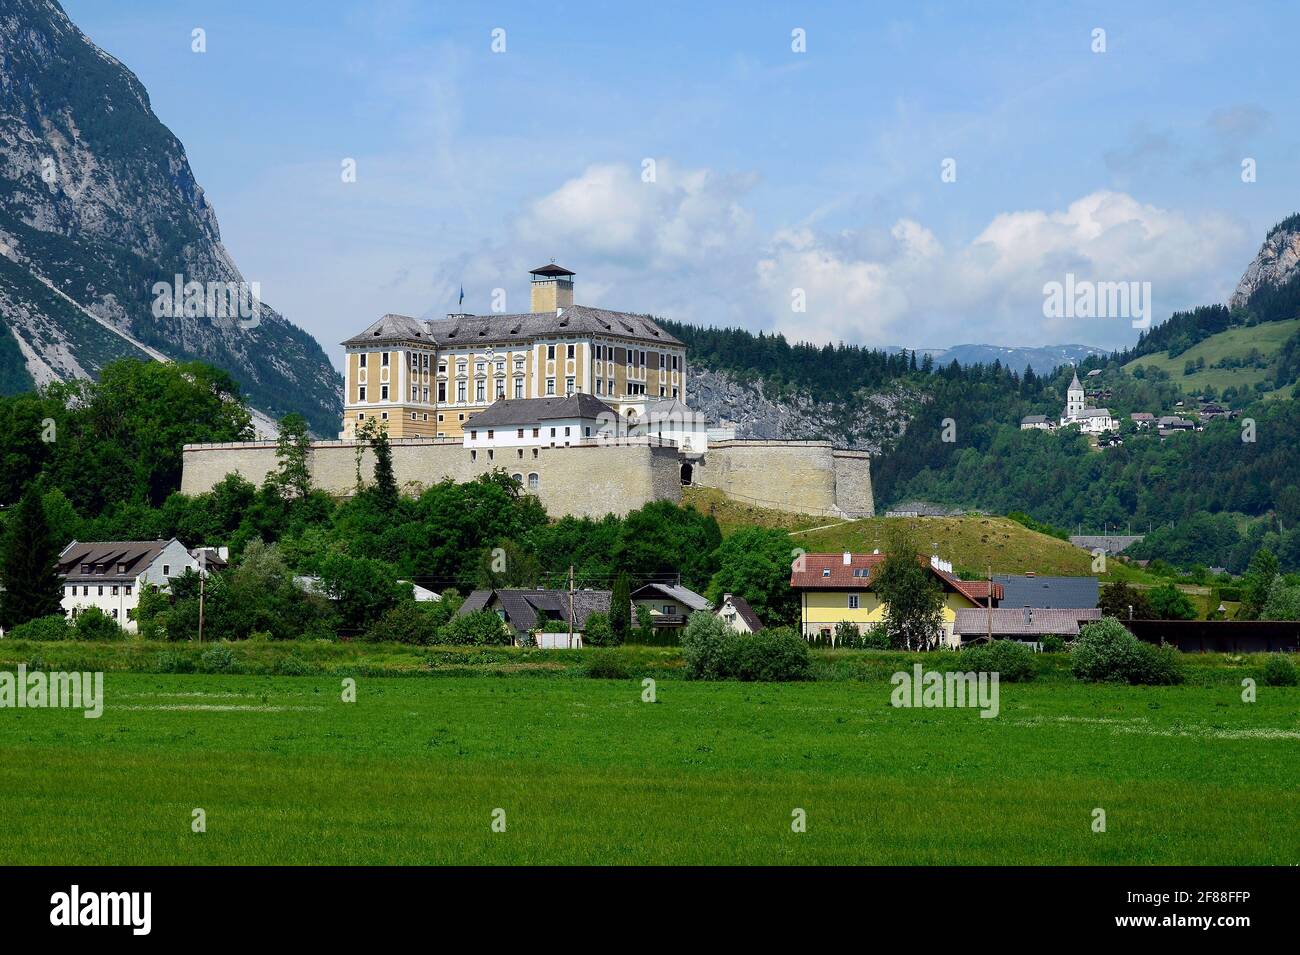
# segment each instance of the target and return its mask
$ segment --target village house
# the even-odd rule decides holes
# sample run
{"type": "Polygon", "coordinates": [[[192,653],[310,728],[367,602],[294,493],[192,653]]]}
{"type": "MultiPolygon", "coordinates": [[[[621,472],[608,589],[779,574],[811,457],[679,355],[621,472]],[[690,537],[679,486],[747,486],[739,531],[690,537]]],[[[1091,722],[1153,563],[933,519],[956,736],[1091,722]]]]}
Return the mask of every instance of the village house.
{"type": "Polygon", "coordinates": [[[651,625],[655,628],[681,628],[685,626],[692,612],[713,610],[713,604],[703,596],[677,584],[650,583],[638,588],[630,594],[633,607],[645,607],[651,613],[651,625]]]}
{"type": "MultiPolygon", "coordinates": [[[[792,571],[790,584],[800,595],[800,629],[805,637],[831,637],[837,624],[844,621],[853,624],[861,631],[884,621],[887,608],[873,591],[873,574],[887,558],[879,553],[859,554],[845,552],[841,554],[807,554],[798,559],[792,571]]],[[[990,583],[986,581],[964,581],[953,575],[951,564],[936,557],[917,559],[930,570],[943,593],[943,642],[954,645],[953,626],[958,610],[986,606],[990,595],[990,583]]],[[[993,606],[997,607],[1003,596],[1002,586],[994,583],[992,587],[993,606]]]]}
{"type": "Polygon", "coordinates": [[[471,592],[457,612],[462,615],[485,610],[494,612],[509,629],[516,643],[529,634],[535,635],[539,646],[544,648],[581,647],[587,620],[592,613],[609,614],[612,593],[607,590],[552,590],[538,589],[482,589],[471,592]],[[548,633],[543,632],[548,622],[565,624],[566,633],[548,633]],[[569,634],[570,612],[572,616],[573,631],[569,634]]]}
{"type": "Polygon", "coordinates": [[[609,404],[622,418],[635,419],[645,414],[647,402],[686,398],[686,350],[684,344],[644,315],[578,305],[574,301],[574,272],[552,263],[531,271],[530,312],[480,315],[453,312],[444,319],[423,320],[389,313],[345,342],[345,384],[342,438],[354,436],[357,425],[370,418],[382,421],[391,437],[460,437],[493,402],[589,395],[609,404]]]}
{"type": "Polygon", "coordinates": [[[1150,429],[1155,423],[1156,419],[1154,415],[1148,412],[1135,412],[1130,414],[1130,419],[1138,429],[1150,429]]]}
{"type": "Polygon", "coordinates": [[[992,639],[1010,639],[1041,646],[1042,637],[1052,635],[1067,641],[1077,638],[1081,626],[1101,619],[1101,610],[1096,608],[1052,609],[1027,607],[999,607],[991,610],[966,608],[957,610],[953,626],[954,642],[967,643],[988,638],[991,631],[992,639]]]}
{"type": "Polygon", "coordinates": [[[70,621],[89,608],[97,608],[132,633],[137,629],[135,617],[141,589],[148,584],[167,590],[172,579],[181,576],[187,571],[199,572],[203,566],[212,571],[224,565],[224,553],[210,549],[190,550],[176,538],[165,541],[89,542],[72,541],[58,556],[58,572],[63,579],[62,608],[70,621]]]}
{"type": "MultiPolygon", "coordinates": [[[[479,451],[508,448],[565,447],[598,440],[601,436],[612,437],[617,426],[617,412],[599,399],[587,394],[576,394],[565,397],[500,400],[474,417],[463,433],[464,448],[479,451]]],[[[524,459],[522,450],[517,458],[524,459]]]]}
{"type": "Polygon", "coordinates": [[[737,595],[726,593],[714,614],[719,617],[732,629],[740,633],[754,633],[763,630],[764,626],[745,599],[737,595]]]}
{"type": "Polygon", "coordinates": [[[1054,426],[1053,422],[1044,415],[1030,415],[1022,418],[1020,425],[1020,430],[1053,430],[1054,426]]]}
{"type": "Polygon", "coordinates": [[[993,580],[1004,589],[1000,606],[1008,608],[1077,609],[1093,609],[1099,606],[1100,590],[1098,578],[1093,576],[1040,576],[1032,572],[1021,575],[994,574],[993,580]]]}

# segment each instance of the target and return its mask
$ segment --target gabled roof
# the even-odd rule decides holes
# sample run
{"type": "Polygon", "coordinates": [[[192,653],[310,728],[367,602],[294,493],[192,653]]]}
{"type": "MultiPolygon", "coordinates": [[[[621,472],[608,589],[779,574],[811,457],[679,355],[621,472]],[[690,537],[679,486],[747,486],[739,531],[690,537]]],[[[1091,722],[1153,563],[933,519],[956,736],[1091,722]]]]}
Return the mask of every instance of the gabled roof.
{"type": "Polygon", "coordinates": [[[1099,585],[1097,577],[1085,576],[1072,577],[1052,576],[995,575],[994,580],[1003,587],[1002,605],[1007,608],[1080,608],[1089,609],[1096,608],[1099,603],[1099,585]]]}
{"type": "Polygon", "coordinates": [[[650,583],[636,589],[630,595],[632,599],[646,599],[654,594],[658,594],[681,603],[693,611],[712,610],[712,603],[701,595],[681,586],[655,583],[650,583]]]}
{"type": "Polygon", "coordinates": [[[424,321],[407,316],[393,314],[385,315],[361,333],[343,342],[343,346],[362,346],[391,342],[427,342],[442,348],[477,342],[492,344],[546,337],[575,336],[612,336],[658,345],[683,345],[680,341],[660,327],[649,316],[576,305],[552,312],[476,315],[458,315],[424,321]]]}
{"type": "Polygon", "coordinates": [[[499,399],[488,408],[473,417],[471,426],[477,430],[490,427],[528,425],[547,420],[562,419],[582,419],[599,420],[603,414],[612,424],[618,417],[614,409],[597,398],[587,393],[576,393],[570,396],[526,399],[499,399]]]}
{"type": "Polygon", "coordinates": [[[68,578],[89,580],[128,579],[133,580],[145,571],[172,541],[168,540],[150,541],[100,542],[71,542],[58,557],[58,572],[68,578]],[[82,573],[82,565],[91,565],[88,572],[82,573]]]}
{"type": "Polygon", "coordinates": [[[1077,416],[1081,418],[1111,417],[1109,410],[1106,408],[1095,408],[1091,409],[1085,409],[1077,416]]]}
{"type": "Polygon", "coordinates": [[[749,628],[751,632],[758,632],[765,627],[744,598],[733,594],[726,594],[719,609],[719,613],[729,603],[749,628]]]}
{"type": "MultiPolygon", "coordinates": [[[[1063,609],[1029,608],[1028,616],[1025,608],[993,608],[992,613],[992,632],[995,638],[1002,635],[1019,636],[1057,635],[1062,636],[1078,636],[1081,622],[1101,620],[1101,611],[1095,608],[1063,609]]],[[[976,637],[982,634],[987,635],[989,627],[989,610],[982,608],[961,608],[956,611],[953,632],[957,635],[976,637]]]]}
{"type": "MultiPolygon", "coordinates": [[[[562,590],[499,589],[495,590],[474,590],[459,609],[458,616],[481,610],[502,610],[505,614],[505,621],[518,632],[522,633],[537,629],[550,619],[567,621],[569,612],[569,592],[562,590]]],[[[578,590],[572,594],[576,629],[582,631],[591,612],[609,613],[611,591],[578,590]]]]}
{"type": "MultiPolygon", "coordinates": [[[[792,569],[790,587],[814,590],[872,590],[873,575],[886,558],[883,554],[851,554],[849,563],[844,563],[843,554],[806,554],[797,563],[802,565],[792,569]]],[[[987,601],[989,593],[989,581],[963,581],[952,574],[934,567],[927,558],[918,556],[918,561],[935,575],[945,589],[956,592],[977,603],[987,601]]],[[[1003,591],[1001,585],[993,584],[993,599],[995,603],[1002,599],[1003,591]]]]}

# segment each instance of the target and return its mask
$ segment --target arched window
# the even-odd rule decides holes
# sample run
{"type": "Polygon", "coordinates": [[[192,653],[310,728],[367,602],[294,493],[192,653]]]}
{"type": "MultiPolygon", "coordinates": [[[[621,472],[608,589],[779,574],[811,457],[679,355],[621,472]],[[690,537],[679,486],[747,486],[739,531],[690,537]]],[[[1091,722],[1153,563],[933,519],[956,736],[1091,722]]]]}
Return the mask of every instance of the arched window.
{"type": "Polygon", "coordinates": [[[528,490],[538,490],[540,483],[539,475],[535,472],[533,472],[528,474],[528,490]]]}
{"type": "Polygon", "coordinates": [[[523,475],[519,473],[511,474],[512,479],[516,482],[522,487],[523,483],[523,475]]]}

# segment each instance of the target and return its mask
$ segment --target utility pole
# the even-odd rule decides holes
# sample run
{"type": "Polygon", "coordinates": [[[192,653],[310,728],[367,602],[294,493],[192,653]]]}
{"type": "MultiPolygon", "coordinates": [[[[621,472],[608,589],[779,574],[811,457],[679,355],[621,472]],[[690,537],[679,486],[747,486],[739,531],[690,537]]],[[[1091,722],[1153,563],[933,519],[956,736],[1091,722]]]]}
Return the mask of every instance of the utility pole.
{"type": "Polygon", "coordinates": [[[993,577],[990,564],[988,567],[988,592],[986,602],[987,608],[987,642],[991,643],[993,639],[992,617],[993,581],[993,577]]]}
{"type": "Polygon", "coordinates": [[[199,552],[200,576],[200,597],[198,642],[202,644],[204,623],[205,597],[206,563],[206,550],[201,548],[199,552]]]}
{"type": "Polygon", "coordinates": [[[574,602],[574,566],[570,563],[569,572],[569,591],[568,595],[569,601],[569,615],[568,634],[567,641],[569,648],[572,648],[575,619],[574,602]]]}

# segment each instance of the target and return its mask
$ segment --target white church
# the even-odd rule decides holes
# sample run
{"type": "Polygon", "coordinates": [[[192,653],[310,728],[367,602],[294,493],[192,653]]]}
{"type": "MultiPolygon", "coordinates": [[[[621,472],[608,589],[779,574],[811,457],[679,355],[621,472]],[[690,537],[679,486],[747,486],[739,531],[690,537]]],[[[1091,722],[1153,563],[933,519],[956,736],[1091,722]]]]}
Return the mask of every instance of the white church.
{"type": "MultiPolygon", "coordinates": [[[[1059,426],[1077,425],[1082,432],[1094,434],[1115,430],[1116,424],[1108,409],[1104,408],[1087,408],[1084,386],[1079,381],[1076,371],[1067,390],[1067,402],[1059,421],[1059,426]]],[[[1049,418],[1043,415],[1032,415],[1021,419],[1021,430],[1039,429],[1050,430],[1053,426],[1049,418]]]]}

